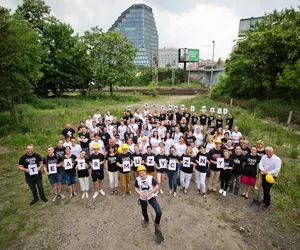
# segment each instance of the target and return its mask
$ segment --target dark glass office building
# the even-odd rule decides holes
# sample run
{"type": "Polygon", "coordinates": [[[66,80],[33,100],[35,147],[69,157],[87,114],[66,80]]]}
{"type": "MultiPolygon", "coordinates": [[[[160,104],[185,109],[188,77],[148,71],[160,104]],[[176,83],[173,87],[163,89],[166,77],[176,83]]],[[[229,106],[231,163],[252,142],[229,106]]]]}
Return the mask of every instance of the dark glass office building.
{"type": "Polygon", "coordinates": [[[128,40],[133,42],[135,48],[138,48],[139,50],[135,59],[135,65],[150,66],[153,64],[153,57],[156,57],[158,60],[158,33],[153,13],[151,8],[144,4],[134,4],[122,13],[109,30],[118,31],[122,33],[128,40]]]}

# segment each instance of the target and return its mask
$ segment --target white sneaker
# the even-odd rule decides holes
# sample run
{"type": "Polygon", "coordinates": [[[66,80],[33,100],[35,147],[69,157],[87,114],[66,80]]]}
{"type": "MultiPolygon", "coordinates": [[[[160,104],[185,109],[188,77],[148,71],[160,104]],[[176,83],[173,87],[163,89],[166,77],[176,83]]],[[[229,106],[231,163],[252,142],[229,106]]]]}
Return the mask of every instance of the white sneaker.
{"type": "Polygon", "coordinates": [[[59,197],[63,198],[62,199],[66,197],[61,193],[59,193],[59,197]]]}
{"type": "Polygon", "coordinates": [[[133,196],[133,195],[132,191],[130,191],[127,193],[131,196],[133,196]]]}
{"type": "Polygon", "coordinates": [[[219,194],[222,194],[224,190],[222,189],[220,189],[219,192],[219,194]]]}
{"type": "Polygon", "coordinates": [[[162,189],[160,189],[160,194],[163,194],[164,193],[162,189]]]}
{"type": "Polygon", "coordinates": [[[86,196],[87,199],[89,196],[87,191],[85,196],[86,196]]]}
{"type": "Polygon", "coordinates": [[[58,196],[56,194],[52,200],[54,202],[55,202],[58,196]]]}
{"type": "Polygon", "coordinates": [[[93,196],[94,199],[96,199],[96,198],[99,194],[99,192],[95,192],[93,196]]]}
{"type": "Polygon", "coordinates": [[[101,195],[105,195],[105,191],[104,193],[103,189],[102,189],[99,191],[101,195]]]}
{"type": "Polygon", "coordinates": [[[77,194],[74,190],[73,195],[76,196],[77,196],[77,194]]]}
{"type": "Polygon", "coordinates": [[[83,192],[82,197],[83,200],[85,197],[85,192],[83,192]]]}
{"type": "Polygon", "coordinates": [[[223,191],[223,196],[226,197],[226,191],[223,191]]]}

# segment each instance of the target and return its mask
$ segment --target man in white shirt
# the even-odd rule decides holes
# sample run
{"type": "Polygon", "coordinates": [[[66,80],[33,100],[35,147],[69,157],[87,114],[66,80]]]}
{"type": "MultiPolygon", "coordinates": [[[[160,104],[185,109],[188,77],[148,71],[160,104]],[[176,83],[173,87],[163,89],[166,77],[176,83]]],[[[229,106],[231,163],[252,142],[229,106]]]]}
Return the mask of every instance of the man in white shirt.
{"type": "Polygon", "coordinates": [[[101,118],[101,113],[100,115],[98,108],[96,111],[96,114],[94,114],[93,118],[96,122],[97,125],[99,122],[99,118],[101,118]]]}
{"type": "Polygon", "coordinates": [[[91,131],[92,127],[93,129],[92,121],[93,123],[93,118],[92,120],[91,115],[89,115],[87,120],[86,120],[85,124],[88,129],[88,131],[91,131]]]}
{"type": "Polygon", "coordinates": [[[111,115],[109,111],[108,110],[105,116],[105,122],[109,121],[108,120],[112,121],[113,120],[113,116],[111,115]]]}
{"type": "Polygon", "coordinates": [[[239,139],[242,137],[242,133],[237,130],[239,129],[237,125],[236,127],[235,125],[234,130],[231,134],[231,138],[234,145],[239,143],[239,139]]]}
{"type": "Polygon", "coordinates": [[[135,138],[137,136],[138,130],[138,126],[139,125],[135,124],[135,119],[133,118],[132,117],[131,122],[128,126],[133,134],[135,138]]]}
{"type": "Polygon", "coordinates": [[[73,138],[71,140],[71,154],[75,155],[77,158],[80,158],[80,153],[82,150],[81,146],[78,144],[76,144],[76,140],[77,139],[73,138]]]}
{"type": "Polygon", "coordinates": [[[107,132],[111,135],[109,136],[113,137],[113,131],[114,127],[111,125],[111,121],[109,120],[107,120],[106,124],[107,124],[106,128],[107,126],[107,132]]]}
{"type": "Polygon", "coordinates": [[[100,146],[99,153],[100,153],[104,155],[105,153],[105,149],[103,141],[100,139],[98,134],[95,134],[94,136],[94,140],[92,141],[91,142],[89,146],[90,150],[90,155],[92,155],[94,153],[93,146],[96,144],[100,146]]]}
{"type": "Polygon", "coordinates": [[[231,138],[231,131],[229,129],[229,125],[225,125],[225,128],[223,130],[223,137],[226,132],[229,133],[229,137],[231,138]]]}
{"type": "Polygon", "coordinates": [[[262,184],[264,195],[264,210],[268,209],[270,205],[270,190],[273,184],[274,183],[269,183],[266,179],[266,174],[271,174],[275,180],[277,180],[276,179],[281,168],[281,163],[282,163],[280,158],[274,154],[274,151],[272,147],[266,147],[265,150],[266,150],[266,154],[262,156],[262,157],[259,164],[259,169],[261,170],[260,174],[262,175],[262,180],[263,180],[262,184]]]}
{"type": "Polygon", "coordinates": [[[120,120],[120,126],[118,128],[118,133],[120,137],[120,139],[123,143],[124,141],[124,134],[126,131],[127,126],[125,125],[123,120],[120,120]]]}

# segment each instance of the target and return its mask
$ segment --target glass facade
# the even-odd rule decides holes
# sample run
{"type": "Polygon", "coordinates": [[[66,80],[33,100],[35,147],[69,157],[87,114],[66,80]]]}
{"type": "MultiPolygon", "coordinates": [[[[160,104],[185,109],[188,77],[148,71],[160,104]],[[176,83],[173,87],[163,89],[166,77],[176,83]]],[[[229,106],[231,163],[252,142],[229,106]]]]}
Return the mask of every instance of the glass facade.
{"type": "Polygon", "coordinates": [[[154,56],[158,59],[158,33],[153,13],[151,8],[144,4],[134,4],[129,8],[122,13],[109,30],[121,32],[123,36],[127,37],[128,40],[133,42],[134,47],[139,49],[139,50],[135,59],[135,64],[143,66],[152,66],[154,56]]]}

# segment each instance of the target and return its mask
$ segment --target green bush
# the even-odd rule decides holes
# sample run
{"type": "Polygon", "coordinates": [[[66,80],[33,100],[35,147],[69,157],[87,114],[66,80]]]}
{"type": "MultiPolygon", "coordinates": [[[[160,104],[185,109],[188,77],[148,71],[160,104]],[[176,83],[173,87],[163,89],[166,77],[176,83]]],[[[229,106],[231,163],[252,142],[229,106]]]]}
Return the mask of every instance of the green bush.
{"type": "Polygon", "coordinates": [[[149,83],[148,88],[149,96],[150,94],[153,98],[154,97],[158,96],[157,84],[156,83],[152,81],[152,82],[149,83]]]}
{"type": "Polygon", "coordinates": [[[260,118],[261,119],[265,117],[265,115],[262,109],[258,107],[257,106],[254,110],[254,112],[253,112],[255,117],[258,118],[260,118]]]}
{"type": "Polygon", "coordinates": [[[255,98],[251,98],[253,99],[248,100],[247,107],[247,109],[251,111],[252,113],[255,109],[256,108],[257,108],[259,104],[259,101],[255,98]]]}
{"type": "Polygon", "coordinates": [[[290,154],[291,158],[296,159],[299,155],[299,151],[297,145],[292,145],[290,152],[290,154]]]}

